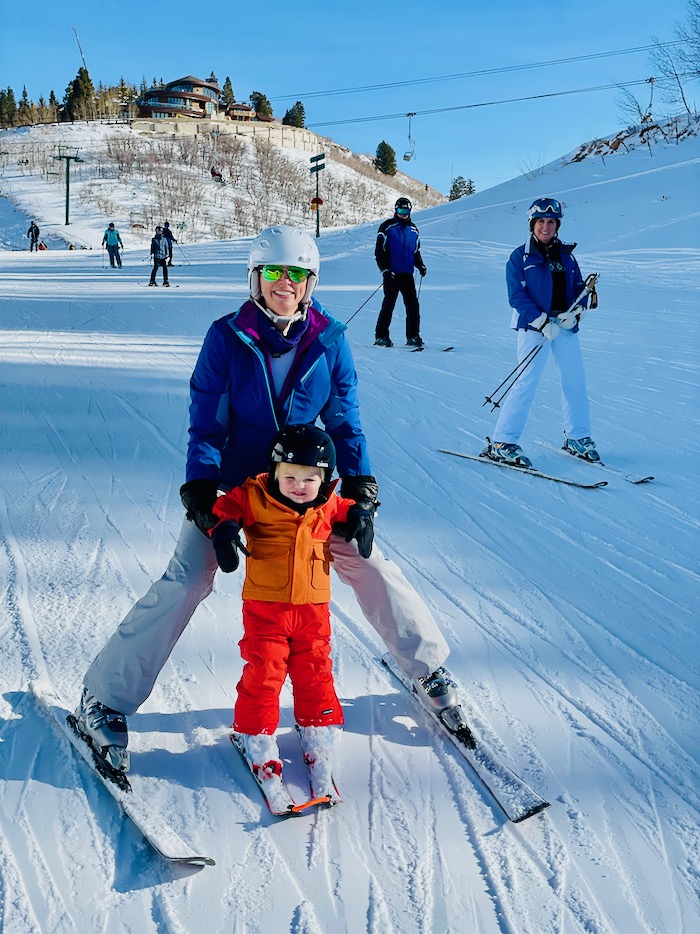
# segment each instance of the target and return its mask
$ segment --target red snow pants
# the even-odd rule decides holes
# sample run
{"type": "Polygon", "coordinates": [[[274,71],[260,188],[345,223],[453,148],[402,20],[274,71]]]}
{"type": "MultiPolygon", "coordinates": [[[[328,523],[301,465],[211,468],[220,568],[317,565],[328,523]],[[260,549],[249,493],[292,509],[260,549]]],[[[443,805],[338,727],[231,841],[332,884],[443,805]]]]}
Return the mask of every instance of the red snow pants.
{"type": "Polygon", "coordinates": [[[343,725],[343,712],[334,687],[330,654],[330,618],[328,604],[306,604],[276,603],[249,599],[243,601],[243,619],[244,635],[239,644],[242,658],[246,662],[237,689],[233,728],[237,732],[248,734],[273,734],[279,725],[279,696],[287,674],[292,682],[295,720],[301,726],[343,725]]]}

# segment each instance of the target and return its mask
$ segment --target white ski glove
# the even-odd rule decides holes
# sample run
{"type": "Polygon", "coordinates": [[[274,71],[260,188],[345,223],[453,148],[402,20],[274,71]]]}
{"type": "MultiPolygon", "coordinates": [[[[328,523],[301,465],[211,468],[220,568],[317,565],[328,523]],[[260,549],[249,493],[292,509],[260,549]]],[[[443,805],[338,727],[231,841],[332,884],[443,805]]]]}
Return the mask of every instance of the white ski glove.
{"type": "Polygon", "coordinates": [[[550,318],[544,311],[535,321],[531,322],[530,327],[540,331],[547,340],[552,341],[559,335],[560,331],[559,319],[555,318],[550,318]]]}
{"type": "Polygon", "coordinates": [[[586,308],[580,306],[575,310],[566,311],[557,318],[561,327],[567,330],[573,329],[578,322],[579,326],[586,313],[586,308]]]}

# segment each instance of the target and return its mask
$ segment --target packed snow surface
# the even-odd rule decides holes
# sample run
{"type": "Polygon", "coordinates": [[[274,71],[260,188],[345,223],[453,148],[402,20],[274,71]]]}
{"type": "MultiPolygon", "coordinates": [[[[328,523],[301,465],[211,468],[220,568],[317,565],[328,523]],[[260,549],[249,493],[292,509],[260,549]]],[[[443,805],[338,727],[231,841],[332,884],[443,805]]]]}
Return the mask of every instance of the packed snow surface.
{"type": "MultiPolygon", "coordinates": [[[[377,661],[384,650],[347,589],[334,582],[334,662],[347,722],[335,769],[343,803],[330,810],[280,822],[272,817],[228,736],[239,662],[241,574],[222,575],[176,647],[147,703],[130,719],[134,784],[181,837],[217,863],[199,870],[172,867],[154,854],[46,718],[27,689],[31,679],[49,680],[72,707],[77,702],[84,671],[123,615],[167,565],[180,526],[189,378],[208,325],[246,298],[245,240],[177,247],[171,290],[147,288],[147,250],[126,245],[123,270],[110,270],[100,250],[27,252],[29,218],[4,201],[5,245],[24,249],[0,253],[1,328],[0,653],[0,929],[6,934],[247,932],[449,934],[690,934],[699,930],[698,733],[699,457],[699,138],[547,166],[537,175],[416,214],[428,273],[421,290],[423,354],[405,351],[401,303],[395,313],[392,350],[371,346],[381,292],[354,315],[380,282],[373,256],[375,224],[322,233],[319,299],[347,326],[359,373],[363,420],[380,489],[377,539],[426,599],[452,647],[449,662],[475,730],[553,806],[522,824],[510,825],[493,800],[377,661]],[[581,333],[592,409],[593,436],[605,462],[657,479],[639,487],[537,444],[562,442],[559,385],[550,360],[521,445],[541,469],[574,478],[610,480],[603,489],[582,490],[438,453],[439,447],[478,453],[496,421],[484,399],[513,367],[515,346],[504,282],[504,262],[526,235],[525,209],[544,193],[564,201],[563,239],[576,240],[583,274],[599,271],[600,307],[587,315],[581,333]]],[[[280,744],[290,781],[303,782],[300,753],[285,689],[280,744]]]]}

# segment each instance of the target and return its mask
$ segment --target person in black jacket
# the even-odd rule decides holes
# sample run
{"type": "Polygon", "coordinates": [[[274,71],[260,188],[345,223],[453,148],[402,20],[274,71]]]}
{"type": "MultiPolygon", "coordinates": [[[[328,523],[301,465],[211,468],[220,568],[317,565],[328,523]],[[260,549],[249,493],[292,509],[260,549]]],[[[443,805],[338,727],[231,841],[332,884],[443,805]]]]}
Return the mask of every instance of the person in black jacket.
{"type": "Polygon", "coordinates": [[[36,223],[33,220],[27,232],[27,236],[30,240],[30,251],[38,251],[39,248],[38,243],[40,234],[40,230],[36,223]]]}
{"type": "Polygon", "coordinates": [[[379,228],[375,249],[375,259],[383,277],[384,297],[375,329],[375,346],[393,347],[389,333],[393,312],[399,293],[403,296],[406,311],[406,342],[408,346],[423,347],[423,342],[420,336],[420,312],[413,271],[416,267],[423,278],[427,271],[420,252],[419,230],[411,219],[412,204],[408,198],[402,197],[396,201],[394,217],[383,222],[379,228]]]}
{"type": "Polygon", "coordinates": [[[156,274],[158,269],[162,267],[163,275],[163,286],[169,287],[167,262],[168,252],[168,242],[163,233],[163,229],[160,225],[155,228],[155,236],[152,238],[150,254],[153,262],[149,286],[156,286],[156,274]]]}
{"type": "Polygon", "coordinates": [[[162,232],[168,243],[168,255],[167,266],[173,266],[173,244],[178,242],[173,234],[168,221],[166,219],[162,232]]]}

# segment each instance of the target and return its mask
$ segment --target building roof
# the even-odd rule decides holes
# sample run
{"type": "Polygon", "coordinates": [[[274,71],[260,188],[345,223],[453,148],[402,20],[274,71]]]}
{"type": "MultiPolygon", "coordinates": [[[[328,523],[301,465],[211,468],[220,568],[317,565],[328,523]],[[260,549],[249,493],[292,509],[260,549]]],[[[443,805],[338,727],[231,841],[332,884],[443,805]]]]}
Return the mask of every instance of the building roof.
{"type": "Polygon", "coordinates": [[[218,84],[190,75],[188,75],[166,84],[165,87],[170,87],[173,85],[184,83],[190,83],[209,87],[216,90],[217,92],[221,92],[218,84]]]}

